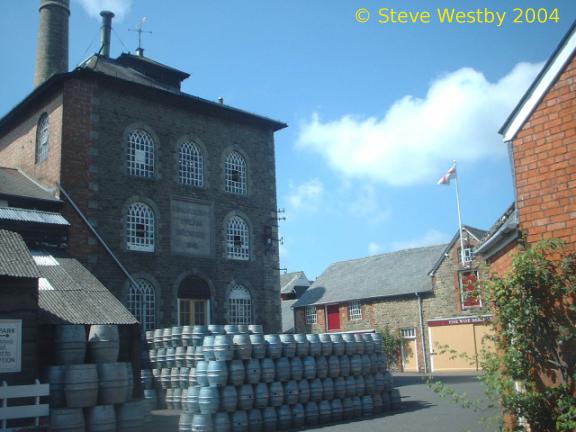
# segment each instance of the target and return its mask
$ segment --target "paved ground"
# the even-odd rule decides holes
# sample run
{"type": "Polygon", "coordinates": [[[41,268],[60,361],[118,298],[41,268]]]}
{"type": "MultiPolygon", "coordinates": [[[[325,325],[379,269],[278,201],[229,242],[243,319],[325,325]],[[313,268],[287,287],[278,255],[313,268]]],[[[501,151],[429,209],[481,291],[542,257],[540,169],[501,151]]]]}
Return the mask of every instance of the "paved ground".
{"type": "MultiPolygon", "coordinates": [[[[394,385],[401,391],[403,410],[390,413],[379,417],[310,429],[306,431],[327,430],[338,432],[350,431],[359,432],[376,432],[383,431],[406,432],[494,432],[498,430],[498,408],[485,409],[477,412],[471,409],[464,408],[452,401],[441,397],[429,389],[423,380],[421,375],[411,374],[394,374],[394,385]]],[[[463,374],[461,375],[440,375],[436,377],[459,393],[465,392],[471,400],[483,399],[483,388],[474,375],[463,374]]],[[[179,411],[162,410],[153,412],[153,422],[147,427],[146,432],[170,432],[178,430],[178,421],[179,411]]]]}

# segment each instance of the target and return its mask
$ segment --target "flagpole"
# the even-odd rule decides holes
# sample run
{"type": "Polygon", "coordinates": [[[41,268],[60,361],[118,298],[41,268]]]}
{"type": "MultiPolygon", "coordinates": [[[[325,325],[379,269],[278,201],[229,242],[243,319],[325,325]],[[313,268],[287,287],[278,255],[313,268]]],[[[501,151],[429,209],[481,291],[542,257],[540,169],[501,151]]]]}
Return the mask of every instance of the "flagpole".
{"type": "MultiPolygon", "coordinates": [[[[460,242],[461,248],[460,252],[462,267],[465,263],[464,258],[464,243],[463,238],[462,221],[460,203],[460,190],[458,176],[458,171],[456,168],[455,172],[456,192],[456,197],[458,217],[459,228],[460,242]]],[[[456,160],[453,161],[453,166],[456,167],[456,160]]]]}

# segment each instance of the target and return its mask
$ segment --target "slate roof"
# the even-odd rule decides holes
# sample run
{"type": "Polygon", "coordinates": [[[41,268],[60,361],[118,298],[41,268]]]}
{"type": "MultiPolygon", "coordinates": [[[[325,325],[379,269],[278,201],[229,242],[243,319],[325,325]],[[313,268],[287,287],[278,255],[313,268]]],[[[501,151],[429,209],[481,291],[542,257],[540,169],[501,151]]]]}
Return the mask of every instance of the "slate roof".
{"type": "Polygon", "coordinates": [[[280,275],[280,279],[281,293],[284,294],[292,293],[295,286],[310,286],[310,282],[303,271],[293,272],[282,274],[280,275]],[[305,280],[307,283],[304,285],[295,285],[300,281],[305,280]]]}
{"type": "Polygon", "coordinates": [[[431,246],[405,250],[346,261],[337,262],[329,266],[322,274],[295,303],[293,307],[300,307],[308,305],[337,303],[356,300],[414,294],[432,291],[432,280],[428,272],[438,257],[445,249],[446,245],[431,246]]]}
{"type": "Polygon", "coordinates": [[[70,224],[60,213],[26,209],[11,207],[0,207],[0,220],[5,220],[44,224],[55,225],[64,225],[69,226],[70,224]]]}
{"type": "MultiPolygon", "coordinates": [[[[446,247],[444,251],[438,257],[436,261],[429,271],[430,276],[431,275],[436,272],[449,252],[453,247],[455,243],[459,241],[460,237],[459,229],[455,234],[450,242],[446,247]]],[[[462,230],[469,233],[479,241],[487,235],[487,231],[476,228],[466,225],[462,225],[462,230]]]]}
{"type": "Polygon", "coordinates": [[[60,202],[51,192],[34,181],[20,170],[12,168],[0,167],[0,195],[6,195],[22,197],[56,202],[60,202]]]}
{"type": "Polygon", "coordinates": [[[40,318],[42,322],[53,324],[69,323],[76,324],[134,324],[138,322],[134,317],[110,291],[95,278],[83,265],[73,258],[57,257],[35,252],[34,257],[37,263],[40,275],[47,283],[41,280],[39,294],[40,318]]]}
{"type": "Polygon", "coordinates": [[[297,300],[293,299],[291,300],[282,300],[281,304],[282,322],[282,332],[286,333],[293,332],[295,327],[294,318],[294,313],[292,307],[297,300]]]}
{"type": "Polygon", "coordinates": [[[39,278],[39,271],[22,237],[17,233],[0,229],[0,276],[5,276],[21,278],[39,278]]]}

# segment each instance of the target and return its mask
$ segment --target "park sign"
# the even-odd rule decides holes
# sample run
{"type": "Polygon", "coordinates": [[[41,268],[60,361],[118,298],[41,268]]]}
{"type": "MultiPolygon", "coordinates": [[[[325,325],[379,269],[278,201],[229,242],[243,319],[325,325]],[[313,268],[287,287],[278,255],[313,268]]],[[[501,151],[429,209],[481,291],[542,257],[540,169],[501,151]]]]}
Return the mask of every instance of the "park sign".
{"type": "Polygon", "coordinates": [[[21,372],[22,334],[22,320],[12,320],[0,319],[0,373],[16,373],[21,372]]]}

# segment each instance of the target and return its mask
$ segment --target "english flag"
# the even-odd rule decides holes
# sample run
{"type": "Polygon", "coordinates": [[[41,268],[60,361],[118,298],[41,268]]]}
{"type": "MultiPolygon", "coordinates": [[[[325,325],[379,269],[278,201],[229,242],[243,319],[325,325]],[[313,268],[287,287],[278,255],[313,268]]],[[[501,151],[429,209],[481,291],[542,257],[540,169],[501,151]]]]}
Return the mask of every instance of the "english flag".
{"type": "Polygon", "coordinates": [[[440,185],[448,185],[450,184],[450,180],[456,177],[456,166],[455,164],[438,180],[437,184],[440,185]]]}

